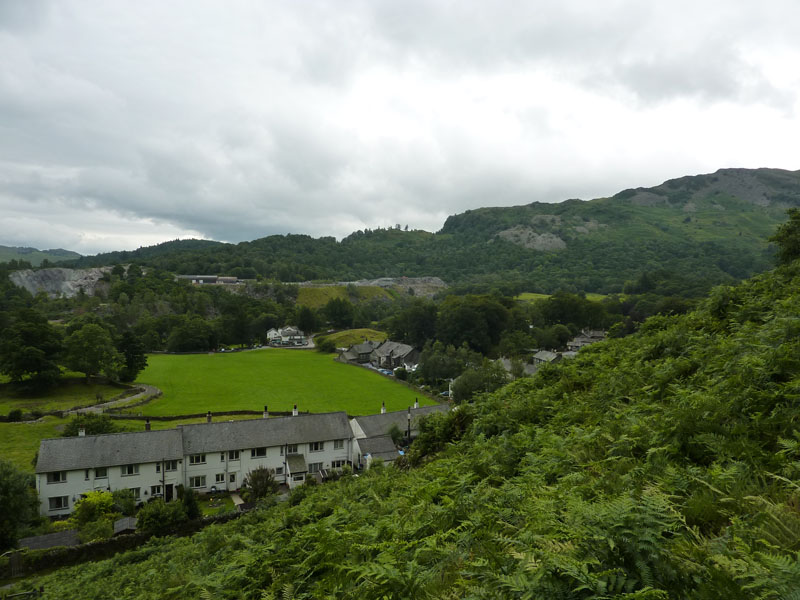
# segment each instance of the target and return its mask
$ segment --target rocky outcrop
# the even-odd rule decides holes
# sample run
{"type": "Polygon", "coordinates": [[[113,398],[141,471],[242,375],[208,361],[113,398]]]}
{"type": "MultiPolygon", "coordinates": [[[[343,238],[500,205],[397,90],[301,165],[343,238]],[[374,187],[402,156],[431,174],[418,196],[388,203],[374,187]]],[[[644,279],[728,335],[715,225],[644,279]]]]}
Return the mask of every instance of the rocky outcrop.
{"type": "Polygon", "coordinates": [[[104,275],[111,272],[111,267],[85,269],[50,268],[46,269],[13,271],[9,276],[10,281],[16,285],[25,289],[34,295],[44,291],[49,297],[58,297],[63,296],[69,298],[76,296],[82,288],[86,294],[91,296],[108,292],[108,283],[103,279],[104,275]]]}
{"type": "Polygon", "coordinates": [[[526,248],[541,251],[554,251],[566,249],[566,242],[556,235],[548,232],[544,233],[538,233],[529,227],[521,226],[515,226],[515,227],[502,231],[497,234],[500,238],[526,248]]]}

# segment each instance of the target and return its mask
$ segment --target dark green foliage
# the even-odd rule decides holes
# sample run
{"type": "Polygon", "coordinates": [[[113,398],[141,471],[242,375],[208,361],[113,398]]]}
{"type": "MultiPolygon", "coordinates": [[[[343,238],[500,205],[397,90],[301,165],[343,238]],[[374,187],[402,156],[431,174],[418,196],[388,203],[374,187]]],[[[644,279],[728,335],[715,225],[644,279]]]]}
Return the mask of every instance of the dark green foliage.
{"type": "Polygon", "coordinates": [[[122,356],[124,363],[119,372],[119,380],[125,382],[131,382],[135,380],[138,375],[147,365],[147,358],[145,352],[145,346],[137,336],[131,331],[126,331],[122,336],[116,348],[122,356]]]}
{"type": "Polygon", "coordinates": [[[279,487],[271,470],[266,467],[257,467],[249,472],[246,476],[244,483],[249,501],[259,500],[276,493],[279,487]]]}
{"type": "Polygon", "coordinates": [[[201,513],[197,499],[196,493],[191,488],[183,488],[183,491],[181,499],[183,509],[188,519],[194,520],[200,517],[201,513]]]}
{"type": "Polygon", "coordinates": [[[156,498],[143,506],[137,515],[137,529],[145,533],[153,535],[164,535],[168,534],[181,524],[188,520],[188,518],[182,502],[166,502],[160,498],[156,498]]]}
{"type": "Polygon", "coordinates": [[[22,410],[17,408],[18,409],[12,409],[8,414],[7,418],[8,422],[18,422],[22,420],[23,414],[22,410]]]}
{"type": "Polygon", "coordinates": [[[86,435],[94,435],[112,433],[120,431],[113,419],[106,415],[91,413],[84,413],[73,416],[66,424],[62,432],[62,437],[70,437],[79,436],[79,429],[84,429],[86,435]]]}
{"type": "Polygon", "coordinates": [[[45,387],[53,383],[61,373],[57,363],[62,347],[61,339],[58,333],[41,313],[32,309],[20,309],[13,314],[0,337],[0,372],[8,376],[12,382],[28,381],[35,388],[45,387]]]}
{"type": "Polygon", "coordinates": [[[129,489],[119,489],[114,491],[113,492],[114,510],[126,516],[133,516],[136,510],[136,500],[133,490],[129,489]]]}
{"type": "Polygon", "coordinates": [[[65,340],[65,363],[72,370],[85,373],[87,379],[93,375],[101,373],[112,379],[116,379],[124,364],[122,355],[116,350],[110,333],[100,325],[89,323],[72,332],[65,340]]]}
{"type": "Polygon", "coordinates": [[[33,484],[32,477],[18,470],[12,463],[0,459],[0,552],[13,548],[16,544],[21,530],[38,516],[38,500],[33,484]]]}
{"type": "Polygon", "coordinates": [[[770,241],[776,243],[778,247],[777,257],[779,264],[788,264],[800,257],[800,210],[794,208],[787,211],[788,221],[779,227],[775,234],[770,239],[770,241]]]}

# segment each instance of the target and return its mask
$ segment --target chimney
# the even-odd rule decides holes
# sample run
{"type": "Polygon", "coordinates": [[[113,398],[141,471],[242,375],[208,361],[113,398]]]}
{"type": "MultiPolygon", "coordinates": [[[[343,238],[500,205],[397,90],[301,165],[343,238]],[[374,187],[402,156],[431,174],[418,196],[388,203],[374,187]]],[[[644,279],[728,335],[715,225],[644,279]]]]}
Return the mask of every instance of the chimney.
{"type": "Polygon", "coordinates": [[[381,414],[385,414],[386,412],[385,402],[382,402],[381,410],[381,414]]]}
{"type": "Polygon", "coordinates": [[[418,409],[419,407],[419,403],[418,398],[415,398],[414,409],[418,409]]]}
{"type": "Polygon", "coordinates": [[[145,431],[149,431],[151,430],[151,426],[149,416],[146,420],[145,425],[145,431]]]}
{"type": "Polygon", "coordinates": [[[292,416],[298,416],[298,411],[297,404],[294,404],[292,414],[292,416]]]}
{"type": "Polygon", "coordinates": [[[206,416],[207,422],[207,423],[211,423],[212,421],[212,415],[211,411],[208,411],[206,416]]]}
{"type": "Polygon", "coordinates": [[[81,437],[85,437],[86,434],[86,430],[83,428],[79,428],[78,432],[78,436],[81,437]]]}
{"type": "Polygon", "coordinates": [[[407,438],[410,442],[411,436],[411,408],[409,407],[407,415],[407,438]]]}
{"type": "Polygon", "coordinates": [[[267,419],[269,416],[268,410],[268,406],[266,405],[264,405],[263,416],[264,419],[267,419]]]}

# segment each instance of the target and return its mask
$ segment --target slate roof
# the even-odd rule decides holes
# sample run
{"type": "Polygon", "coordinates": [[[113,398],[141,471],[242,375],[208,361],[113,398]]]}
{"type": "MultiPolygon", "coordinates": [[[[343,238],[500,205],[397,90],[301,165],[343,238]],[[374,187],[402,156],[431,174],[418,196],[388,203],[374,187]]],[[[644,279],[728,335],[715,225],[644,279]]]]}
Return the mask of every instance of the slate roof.
{"type": "Polygon", "coordinates": [[[351,432],[345,411],[332,413],[308,414],[276,418],[217,422],[178,426],[178,431],[183,433],[183,454],[188,455],[209,452],[251,448],[318,441],[351,438],[351,432]]]}
{"type": "Polygon", "coordinates": [[[286,460],[288,469],[290,474],[303,473],[308,471],[307,464],[305,459],[303,455],[299,454],[292,454],[287,456],[286,460]]]}
{"type": "Polygon", "coordinates": [[[384,435],[382,436],[367,438],[358,440],[358,444],[362,455],[369,455],[373,458],[380,458],[385,461],[390,461],[396,459],[400,454],[389,436],[384,435]]]}
{"type": "Polygon", "coordinates": [[[371,341],[366,341],[350,347],[350,350],[358,354],[370,354],[379,344],[371,341]]]}
{"type": "Polygon", "coordinates": [[[32,550],[41,549],[45,549],[62,546],[76,546],[81,543],[78,536],[78,530],[72,529],[59,532],[23,538],[19,540],[18,544],[19,548],[27,548],[32,550]]]}
{"type": "Polygon", "coordinates": [[[414,350],[412,346],[398,342],[388,341],[388,340],[375,349],[377,356],[383,356],[402,357],[406,356],[414,350]]]}
{"type": "MultiPolygon", "coordinates": [[[[355,417],[356,421],[367,438],[387,435],[392,424],[396,424],[401,432],[405,432],[407,428],[407,410],[403,410],[365,416],[355,417]]],[[[420,417],[437,412],[448,412],[450,406],[446,405],[434,405],[411,409],[412,419],[412,429],[416,429],[420,417]]]]}
{"type": "Polygon", "coordinates": [[[557,353],[545,350],[541,350],[535,354],[533,358],[545,362],[552,362],[559,358],[559,354],[557,353]]]}
{"type": "Polygon", "coordinates": [[[38,473],[143,463],[182,458],[183,454],[180,431],[173,429],[167,430],[134,432],[48,439],[41,441],[36,469],[38,473]]]}

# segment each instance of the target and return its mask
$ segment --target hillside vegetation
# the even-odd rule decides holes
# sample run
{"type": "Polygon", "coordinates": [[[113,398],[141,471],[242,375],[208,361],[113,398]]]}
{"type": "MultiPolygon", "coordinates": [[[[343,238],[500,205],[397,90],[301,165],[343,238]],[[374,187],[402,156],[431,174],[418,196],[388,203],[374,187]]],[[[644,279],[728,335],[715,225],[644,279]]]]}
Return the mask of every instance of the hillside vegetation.
{"type": "Polygon", "coordinates": [[[629,189],[613,196],[589,201],[571,200],[555,204],[539,203],[507,208],[482,208],[449,217],[439,233],[385,229],[358,231],[338,242],[330,236],[317,239],[302,235],[273,236],[234,245],[196,240],[177,241],[129,252],[118,252],[79,259],[77,266],[98,266],[132,261],[178,273],[203,273],[272,278],[281,281],[327,280],[335,281],[382,277],[438,276],[461,290],[480,291],[499,290],[510,296],[522,292],[551,293],[559,289],[604,293],[622,292],[626,284],[650,272],[668,272],[673,288],[668,294],[701,295],[713,284],[731,282],[765,270],[771,264],[767,238],[785,216],[785,209],[800,205],[800,171],[724,169],[713,174],[673,179],[653,188],[629,189]]]}
{"type": "Polygon", "coordinates": [[[34,248],[26,247],[17,247],[0,245],[0,262],[23,261],[28,263],[32,266],[38,266],[49,263],[50,264],[63,261],[80,259],[81,255],[75,252],[62,249],[39,250],[34,248]]]}
{"type": "Polygon", "coordinates": [[[735,287],[717,287],[695,312],[673,317],[653,317],[633,336],[594,345],[560,366],[543,368],[534,379],[522,379],[453,412],[426,422],[408,457],[408,468],[377,468],[360,477],[299,491],[290,503],[258,511],[230,524],[212,527],[191,538],[157,540],[113,559],[62,570],[25,584],[44,586],[46,598],[387,598],[712,599],[796,598],[800,581],[800,265],[796,262],[735,287]]]}

